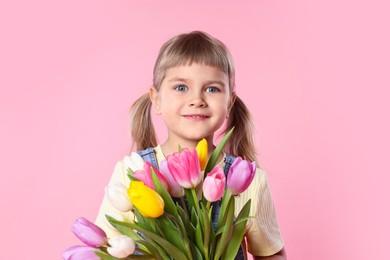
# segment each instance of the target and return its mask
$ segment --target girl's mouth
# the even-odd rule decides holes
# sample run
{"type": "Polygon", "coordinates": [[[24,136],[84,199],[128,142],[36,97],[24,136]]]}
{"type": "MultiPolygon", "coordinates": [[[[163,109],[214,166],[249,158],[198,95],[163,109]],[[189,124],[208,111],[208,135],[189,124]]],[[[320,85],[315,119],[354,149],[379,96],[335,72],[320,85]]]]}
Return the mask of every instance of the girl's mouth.
{"type": "Polygon", "coordinates": [[[185,118],[199,120],[210,118],[210,116],[199,114],[191,114],[189,115],[183,115],[185,118]]]}

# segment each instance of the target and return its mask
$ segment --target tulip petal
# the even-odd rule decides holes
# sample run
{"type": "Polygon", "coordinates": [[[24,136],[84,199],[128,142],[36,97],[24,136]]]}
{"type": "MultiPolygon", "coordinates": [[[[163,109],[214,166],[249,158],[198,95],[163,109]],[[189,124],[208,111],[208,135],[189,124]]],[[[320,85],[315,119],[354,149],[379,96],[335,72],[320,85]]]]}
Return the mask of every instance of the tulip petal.
{"type": "Polygon", "coordinates": [[[100,259],[95,253],[95,251],[99,251],[95,248],[86,246],[79,245],[78,245],[67,248],[62,254],[62,258],[65,260],[100,260],[100,259]]]}
{"type": "Polygon", "coordinates": [[[208,147],[207,140],[203,138],[201,141],[199,141],[196,147],[196,149],[198,156],[201,170],[204,170],[207,162],[208,156],[208,147]]]}
{"type": "Polygon", "coordinates": [[[125,258],[134,252],[135,248],[135,244],[134,240],[129,237],[125,235],[118,235],[120,236],[116,236],[109,239],[108,242],[111,246],[107,248],[107,252],[112,256],[119,258],[125,258]]]}
{"type": "Polygon", "coordinates": [[[164,202],[160,195],[152,189],[146,186],[143,182],[137,181],[131,181],[130,186],[128,190],[129,197],[133,204],[140,212],[144,217],[152,218],[156,218],[160,216],[164,213],[164,202]]]}
{"type": "Polygon", "coordinates": [[[141,156],[137,153],[132,151],[131,156],[125,156],[123,160],[124,161],[124,165],[126,169],[129,168],[134,172],[134,171],[141,170],[144,168],[144,161],[141,156]]]}
{"type": "Polygon", "coordinates": [[[83,242],[87,245],[91,247],[96,247],[96,248],[106,244],[107,238],[106,233],[99,227],[85,218],[83,217],[79,217],[81,218],[76,219],[72,227],[72,232],[83,242]]]}
{"type": "Polygon", "coordinates": [[[115,183],[113,184],[109,184],[106,188],[106,194],[110,202],[114,207],[123,212],[127,212],[131,210],[132,209],[132,205],[127,193],[127,189],[123,184],[119,183],[115,183]]]}
{"type": "Polygon", "coordinates": [[[219,166],[217,166],[213,168],[213,169],[206,177],[203,183],[203,192],[204,196],[208,201],[213,202],[218,200],[223,196],[225,189],[226,178],[224,174],[223,169],[219,166]]]}
{"type": "Polygon", "coordinates": [[[256,167],[255,162],[251,163],[247,161],[242,159],[241,157],[237,157],[233,162],[229,170],[228,175],[227,187],[231,190],[232,194],[237,194],[241,193],[246,190],[252,181],[256,172],[256,167]]]}
{"type": "Polygon", "coordinates": [[[184,192],[183,188],[179,185],[172,175],[169,170],[167,161],[165,160],[164,160],[160,162],[159,169],[161,174],[165,179],[167,182],[169,189],[169,194],[173,197],[180,197],[184,196],[184,192]]]}

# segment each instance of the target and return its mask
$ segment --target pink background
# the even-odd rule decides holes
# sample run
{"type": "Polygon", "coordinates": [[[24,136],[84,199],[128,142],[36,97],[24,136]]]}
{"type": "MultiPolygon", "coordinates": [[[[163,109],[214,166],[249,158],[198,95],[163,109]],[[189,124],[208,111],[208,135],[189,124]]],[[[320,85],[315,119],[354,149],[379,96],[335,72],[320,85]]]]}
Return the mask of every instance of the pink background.
{"type": "Polygon", "coordinates": [[[390,142],[389,105],[389,68],[390,52],[388,4],[384,1],[246,1],[239,4],[227,1],[201,1],[181,3],[172,1],[47,1],[3,1],[0,5],[0,80],[1,92],[0,96],[1,226],[1,259],[60,259],[60,253],[69,246],[79,243],[69,229],[79,215],[94,220],[106,185],[116,162],[128,153],[130,142],[127,114],[128,108],[135,99],[147,91],[151,83],[153,65],[160,45],[173,35],[197,29],[206,31],[227,43],[236,61],[238,94],[253,112],[257,127],[257,145],[262,166],[268,173],[286,249],[290,260],[369,259],[389,259],[387,251],[390,230],[389,187],[390,178],[389,153],[390,142]]]}

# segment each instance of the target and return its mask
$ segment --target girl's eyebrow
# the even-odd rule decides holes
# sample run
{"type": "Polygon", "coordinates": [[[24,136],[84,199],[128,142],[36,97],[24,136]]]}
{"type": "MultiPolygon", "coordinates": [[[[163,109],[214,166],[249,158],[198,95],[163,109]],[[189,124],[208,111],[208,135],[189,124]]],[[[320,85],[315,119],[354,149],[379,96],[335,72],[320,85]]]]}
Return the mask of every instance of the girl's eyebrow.
{"type": "Polygon", "coordinates": [[[184,78],[176,77],[175,77],[171,79],[167,82],[179,82],[177,81],[182,82],[187,82],[188,80],[184,78]]]}
{"type": "MultiPolygon", "coordinates": [[[[210,81],[206,81],[205,84],[206,85],[219,84],[217,85],[225,86],[225,83],[223,81],[219,80],[208,80],[210,81]]],[[[183,82],[187,83],[189,80],[184,78],[176,77],[175,77],[171,79],[167,82],[183,82]]]]}

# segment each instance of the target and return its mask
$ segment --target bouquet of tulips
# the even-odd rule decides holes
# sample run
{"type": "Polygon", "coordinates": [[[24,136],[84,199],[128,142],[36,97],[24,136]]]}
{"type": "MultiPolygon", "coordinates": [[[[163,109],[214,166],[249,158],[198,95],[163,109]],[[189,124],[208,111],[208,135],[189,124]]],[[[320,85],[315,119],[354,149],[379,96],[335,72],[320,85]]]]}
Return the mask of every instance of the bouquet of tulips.
{"type": "Polygon", "coordinates": [[[107,221],[122,234],[108,239],[104,231],[84,218],[79,218],[71,229],[85,245],[69,247],[63,254],[63,259],[105,259],[109,260],[124,259],[234,259],[240,247],[249,215],[251,203],[249,199],[235,218],[234,213],[234,196],[245,191],[253,179],[256,169],[255,163],[246,161],[237,156],[230,168],[226,179],[223,169],[216,163],[228,139],[232,133],[232,128],[218,145],[208,161],[206,140],[201,140],[195,150],[182,149],[162,161],[158,170],[148,162],[144,162],[138,154],[133,153],[131,157],[124,158],[130,180],[130,187],[125,187],[121,184],[113,184],[108,186],[106,192],[111,203],[122,212],[132,211],[136,219],[132,222],[124,222],[106,214],[107,221]],[[212,222],[212,210],[216,205],[220,208],[217,221],[212,222]]]}

